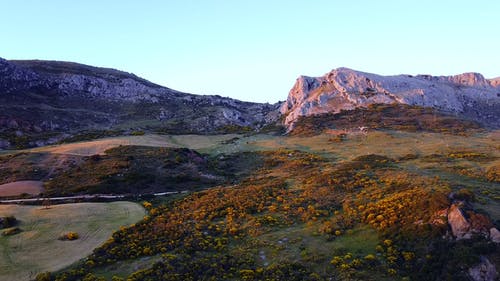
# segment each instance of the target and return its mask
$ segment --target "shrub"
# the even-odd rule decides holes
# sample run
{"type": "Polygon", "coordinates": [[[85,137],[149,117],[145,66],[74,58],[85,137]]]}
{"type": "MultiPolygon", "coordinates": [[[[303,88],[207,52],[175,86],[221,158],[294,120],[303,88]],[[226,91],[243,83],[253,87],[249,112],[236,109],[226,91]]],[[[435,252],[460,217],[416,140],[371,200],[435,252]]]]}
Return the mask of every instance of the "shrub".
{"type": "Polygon", "coordinates": [[[51,273],[49,272],[41,272],[43,273],[39,273],[35,278],[35,281],[50,281],[51,279],[51,273]]]}
{"type": "Polygon", "coordinates": [[[342,142],[346,140],[347,138],[347,134],[343,133],[336,135],[333,137],[329,139],[329,141],[334,142],[342,142]]]}
{"type": "Polygon", "coordinates": [[[71,231],[69,232],[64,234],[59,237],[59,240],[64,240],[62,241],[68,240],[70,241],[79,239],[79,234],[77,232],[73,232],[71,231]]]}
{"type": "Polygon", "coordinates": [[[9,236],[17,234],[21,232],[21,229],[17,227],[15,227],[13,228],[7,229],[2,232],[2,236],[9,236]]]}
{"type": "Polygon", "coordinates": [[[463,188],[459,190],[453,195],[454,199],[469,201],[474,201],[475,197],[474,193],[470,190],[465,188],[463,188]]]}
{"type": "Polygon", "coordinates": [[[143,131],[132,131],[130,134],[130,135],[135,136],[141,136],[145,134],[145,132],[143,131]]]}
{"type": "Polygon", "coordinates": [[[14,226],[17,225],[18,221],[17,220],[14,216],[8,216],[6,217],[0,217],[0,228],[9,228],[14,226]]]}

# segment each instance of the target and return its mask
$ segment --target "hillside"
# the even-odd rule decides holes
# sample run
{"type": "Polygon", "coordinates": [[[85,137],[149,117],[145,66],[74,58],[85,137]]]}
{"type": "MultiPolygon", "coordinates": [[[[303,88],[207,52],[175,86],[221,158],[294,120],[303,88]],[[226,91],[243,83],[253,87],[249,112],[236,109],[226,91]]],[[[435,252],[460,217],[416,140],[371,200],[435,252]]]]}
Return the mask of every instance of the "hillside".
{"type": "Polygon", "coordinates": [[[357,131],[361,133],[365,133],[370,130],[394,130],[414,132],[420,131],[427,132],[440,132],[448,134],[454,134],[465,135],[485,130],[479,123],[461,118],[455,115],[444,113],[436,109],[429,107],[411,106],[404,104],[392,103],[394,104],[371,104],[366,107],[360,107],[350,110],[342,110],[337,113],[325,113],[299,117],[290,129],[289,134],[307,136],[320,134],[334,131],[340,134],[350,131],[357,131]]]}
{"type": "MultiPolygon", "coordinates": [[[[466,135],[388,130],[349,133],[340,140],[328,132],[308,137],[286,136],[256,136],[226,144],[237,152],[234,156],[249,150],[258,158],[248,159],[255,166],[237,182],[223,184],[206,190],[169,199],[158,198],[144,203],[150,214],[135,225],[116,231],[109,240],[98,248],[87,258],[63,271],[50,274],[52,280],[78,280],[82,278],[122,278],[134,280],[271,280],[469,280],[470,274],[478,274],[480,267],[488,269],[490,276],[500,265],[498,228],[500,216],[499,203],[500,153],[498,132],[482,132],[466,135]]],[[[235,166],[236,161],[228,164],[237,171],[249,165],[235,166]]]]}
{"type": "Polygon", "coordinates": [[[71,141],[127,134],[144,131],[179,134],[191,133],[210,134],[227,132],[256,130],[270,123],[277,118],[277,105],[251,103],[218,96],[204,96],[182,93],[147,81],[132,74],[112,69],[101,68],[68,62],[34,60],[30,61],[9,61],[0,58],[0,148],[20,148],[44,145],[65,140],[71,141]]]}

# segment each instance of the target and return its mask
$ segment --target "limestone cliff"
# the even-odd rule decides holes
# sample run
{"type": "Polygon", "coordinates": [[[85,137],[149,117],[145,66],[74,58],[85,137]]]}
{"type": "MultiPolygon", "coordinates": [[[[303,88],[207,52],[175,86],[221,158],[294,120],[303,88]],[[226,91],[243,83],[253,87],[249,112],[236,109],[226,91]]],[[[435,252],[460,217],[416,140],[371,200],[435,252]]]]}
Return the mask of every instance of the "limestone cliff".
{"type": "Polygon", "coordinates": [[[480,73],[466,73],[454,76],[408,75],[384,76],[352,70],[347,68],[337,68],[321,77],[311,77],[303,76],[299,77],[290,92],[286,101],[280,108],[281,113],[285,115],[285,124],[291,128],[299,116],[306,116],[324,113],[334,113],[359,107],[365,107],[371,104],[382,103],[398,103],[431,107],[448,112],[455,113],[493,127],[500,127],[500,79],[487,80],[480,73]]]}

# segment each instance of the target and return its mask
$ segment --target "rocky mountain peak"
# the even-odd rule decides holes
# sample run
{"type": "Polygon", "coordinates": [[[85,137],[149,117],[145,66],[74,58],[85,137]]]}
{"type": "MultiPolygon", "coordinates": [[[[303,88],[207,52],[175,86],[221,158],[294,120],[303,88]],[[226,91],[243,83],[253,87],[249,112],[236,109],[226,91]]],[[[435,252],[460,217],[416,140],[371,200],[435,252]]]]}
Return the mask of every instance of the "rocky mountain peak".
{"type": "Polygon", "coordinates": [[[446,77],[445,75],[444,79],[456,84],[465,86],[478,87],[484,87],[491,86],[490,82],[486,79],[484,77],[482,74],[473,72],[468,72],[470,73],[465,73],[457,75],[446,77]]]}
{"type": "Polygon", "coordinates": [[[348,68],[342,67],[333,70],[320,77],[300,76],[290,91],[287,99],[279,111],[285,116],[285,123],[291,130],[295,121],[301,116],[306,116],[324,113],[336,113],[342,110],[347,110],[379,103],[398,103],[428,107],[433,107],[440,110],[460,114],[491,125],[498,124],[500,114],[498,106],[500,102],[500,91],[497,87],[500,83],[498,79],[487,80],[479,73],[467,73],[451,76],[413,75],[405,75],[385,76],[353,70],[348,68]]]}

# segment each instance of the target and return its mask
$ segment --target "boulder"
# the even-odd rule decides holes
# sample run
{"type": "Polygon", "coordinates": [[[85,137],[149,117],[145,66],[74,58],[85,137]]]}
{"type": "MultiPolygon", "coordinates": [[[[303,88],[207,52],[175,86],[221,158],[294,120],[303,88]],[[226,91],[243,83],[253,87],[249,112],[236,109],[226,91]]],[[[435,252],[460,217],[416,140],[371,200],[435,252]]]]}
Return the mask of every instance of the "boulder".
{"type": "Polygon", "coordinates": [[[468,239],[472,237],[470,231],[471,229],[471,225],[466,218],[460,208],[460,203],[455,203],[449,208],[448,215],[448,222],[451,228],[453,235],[458,239],[468,239]]]}

